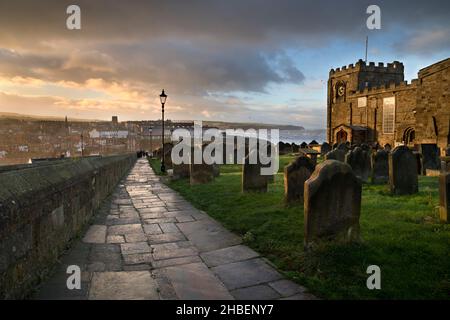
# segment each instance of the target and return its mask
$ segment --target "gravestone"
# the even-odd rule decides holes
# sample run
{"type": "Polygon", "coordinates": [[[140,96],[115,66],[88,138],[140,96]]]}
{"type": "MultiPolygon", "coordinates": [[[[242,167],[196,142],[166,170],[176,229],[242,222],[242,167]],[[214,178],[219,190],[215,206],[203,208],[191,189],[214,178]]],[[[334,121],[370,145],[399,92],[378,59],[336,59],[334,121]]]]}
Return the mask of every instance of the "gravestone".
{"type": "Polygon", "coordinates": [[[200,164],[196,164],[192,163],[188,166],[190,166],[190,183],[191,185],[202,184],[208,183],[214,180],[214,174],[213,165],[209,165],[204,163],[200,164]]]}
{"type": "Polygon", "coordinates": [[[326,160],[335,160],[343,162],[345,162],[345,156],[347,152],[347,151],[336,148],[326,154],[325,157],[326,160]]]}
{"type": "Polygon", "coordinates": [[[444,152],[445,150],[445,156],[450,156],[450,145],[449,145],[445,148],[444,152]]]}
{"type": "Polygon", "coordinates": [[[427,169],[435,170],[439,170],[440,168],[440,164],[439,157],[440,151],[437,145],[435,144],[420,144],[419,147],[419,152],[422,154],[422,158],[423,170],[425,174],[427,169]]]}
{"type": "Polygon", "coordinates": [[[172,164],[173,170],[173,179],[175,180],[189,177],[190,173],[190,165],[188,164],[181,164],[175,165],[177,164],[172,164]]]}
{"type": "Polygon", "coordinates": [[[304,203],[305,239],[305,248],[311,248],[318,242],[324,240],[334,240],[346,242],[355,241],[359,241],[360,229],[359,220],[360,214],[362,185],[360,179],[358,179],[349,165],[339,161],[333,160],[327,160],[317,166],[310,178],[305,182],[304,203]]]}
{"type": "MultiPolygon", "coordinates": [[[[173,175],[173,179],[176,180],[184,178],[188,178],[190,175],[190,167],[189,163],[184,163],[178,164],[172,163],[173,175]]],[[[183,157],[184,151],[185,150],[181,150],[178,155],[179,157],[183,157]]],[[[189,154],[188,157],[191,157],[189,154]]]]}
{"type": "Polygon", "coordinates": [[[393,149],[392,148],[390,144],[385,144],[384,149],[385,151],[389,152],[393,149]]]}
{"type": "Polygon", "coordinates": [[[296,201],[303,200],[304,192],[304,184],[306,180],[310,177],[315,168],[314,163],[308,157],[304,156],[300,156],[284,168],[284,177],[285,199],[286,203],[291,203],[296,201]]]}
{"type": "Polygon", "coordinates": [[[450,206],[450,173],[446,172],[441,172],[440,176],[439,177],[439,187],[440,203],[439,207],[440,217],[441,222],[448,223],[449,223],[450,219],[449,220],[450,206]]]}
{"type": "Polygon", "coordinates": [[[344,142],[346,143],[342,143],[338,144],[336,149],[344,151],[346,153],[351,149],[350,147],[350,143],[348,142],[344,142]]]}
{"type": "Polygon", "coordinates": [[[279,142],[279,153],[280,155],[284,155],[287,154],[292,153],[292,147],[289,143],[279,142]]]}
{"type": "Polygon", "coordinates": [[[407,146],[397,146],[389,155],[389,180],[391,193],[399,195],[409,194],[413,194],[418,192],[417,158],[407,146]]]}
{"type": "Polygon", "coordinates": [[[345,157],[345,162],[350,165],[352,169],[356,176],[362,180],[362,181],[367,182],[370,175],[371,167],[371,160],[368,152],[363,150],[361,147],[356,147],[356,148],[348,152],[345,157]]]}
{"type": "Polygon", "coordinates": [[[191,151],[191,162],[189,166],[190,170],[189,176],[190,176],[190,185],[203,184],[208,183],[214,181],[214,170],[213,165],[208,164],[204,163],[203,157],[201,157],[201,163],[195,164],[195,152],[196,148],[201,149],[203,154],[204,149],[207,145],[203,145],[200,147],[193,147],[191,151]]]}
{"type": "Polygon", "coordinates": [[[369,153],[370,155],[371,148],[372,150],[371,146],[370,146],[366,143],[362,143],[360,146],[360,148],[364,151],[369,153]]]}
{"type": "Polygon", "coordinates": [[[444,157],[440,157],[441,163],[441,172],[445,172],[449,171],[450,173],[450,156],[442,156],[444,157]]]}
{"type": "MultiPolygon", "coordinates": [[[[249,158],[250,159],[252,154],[246,155],[245,161],[242,168],[242,192],[267,192],[268,177],[261,174],[261,170],[263,166],[259,161],[259,157],[256,164],[250,164],[249,158]]],[[[252,151],[252,153],[255,152],[257,151],[252,151]]]]}
{"type": "Polygon", "coordinates": [[[413,151],[414,156],[416,157],[417,169],[417,174],[420,175],[425,175],[426,173],[424,169],[423,162],[423,157],[421,153],[416,151],[413,151]]]}
{"type": "Polygon", "coordinates": [[[384,184],[388,182],[389,180],[389,153],[386,151],[381,149],[372,155],[372,183],[377,184],[384,184]]]}
{"type": "Polygon", "coordinates": [[[213,173],[214,177],[216,177],[220,176],[220,168],[219,164],[215,163],[213,164],[212,165],[213,173]]]}
{"type": "Polygon", "coordinates": [[[333,149],[331,147],[327,142],[324,142],[321,147],[321,156],[324,156],[333,149]]]}

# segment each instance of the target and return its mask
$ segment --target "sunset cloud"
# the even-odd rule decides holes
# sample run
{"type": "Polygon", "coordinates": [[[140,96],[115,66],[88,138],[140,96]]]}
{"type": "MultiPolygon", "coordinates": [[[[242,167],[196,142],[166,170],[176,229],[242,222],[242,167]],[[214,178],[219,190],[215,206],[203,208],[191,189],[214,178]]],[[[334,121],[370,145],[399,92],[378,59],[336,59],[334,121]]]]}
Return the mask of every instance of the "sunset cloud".
{"type": "MultiPolygon", "coordinates": [[[[82,13],[82,30],[70,31],[65,26],[66,8],[72,1],[20,0],[0,2],[0,111],[55,115],[66,115],[108,119],[114,113],[125,119],[159,118],[160,108],[158,96],[163,87],[168,92],[167,117],[174,119],[207,119],[288,123],[316,127],[325,127],[326,83],[329,69],[356,61],[364,50],[363,43],[368,31],[365,27],[367,1],[299,1],[295,0],[269,1],[250,0],[244,1],[195,0],[183,1],[77,1],[82,13]]],[[[371,54],[381,61],[402,59],[408,69],[408,58],[416,64],[419,56],[424,65],[449,54],[449,3],[432,0],[425,2],[400,0],[396,1],[381,1],[383,27],[380,31],[370,33],[371,54]]]]}

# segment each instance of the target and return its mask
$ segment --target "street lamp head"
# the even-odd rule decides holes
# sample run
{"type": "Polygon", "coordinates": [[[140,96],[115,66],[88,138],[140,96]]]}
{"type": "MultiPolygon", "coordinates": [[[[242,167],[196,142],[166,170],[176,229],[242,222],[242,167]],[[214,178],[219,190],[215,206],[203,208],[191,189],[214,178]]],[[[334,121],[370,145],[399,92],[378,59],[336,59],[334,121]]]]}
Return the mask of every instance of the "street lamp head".
{"type": "Polygon", "coordinates": [[[164,90],[163,88],[161,95],[160,93],[160,98],[161,104],[165,104],[167,97],[167,96],[164,91],[164,90]]]}

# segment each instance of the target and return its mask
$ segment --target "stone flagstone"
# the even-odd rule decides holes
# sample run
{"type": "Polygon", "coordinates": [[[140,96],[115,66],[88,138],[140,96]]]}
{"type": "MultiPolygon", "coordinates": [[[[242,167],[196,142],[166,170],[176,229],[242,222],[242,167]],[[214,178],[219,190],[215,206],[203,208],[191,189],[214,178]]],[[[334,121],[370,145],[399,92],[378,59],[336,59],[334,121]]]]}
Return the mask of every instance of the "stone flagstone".
{"type": "Polygon", "coordinates": [[[164,185],[154,173],[145,159],[141,159],[119,185],[109,201],[106,201],[94,218],[95,223],[89,227],[82,240],[75,242],[74,247],[63,257],[55,275],[45,283],[34,297],[38,299],[186,299],[311,299],[305,289],[285,279],[271,266],[259,257],[258,253],[241,244],[241,238],[227,230],[204,212],[196,209],[177,193],[164,185]],[[66,288],[66,267],[73,264],[79,265],[82,271],[82,290],[75,292],[66,288]]]}

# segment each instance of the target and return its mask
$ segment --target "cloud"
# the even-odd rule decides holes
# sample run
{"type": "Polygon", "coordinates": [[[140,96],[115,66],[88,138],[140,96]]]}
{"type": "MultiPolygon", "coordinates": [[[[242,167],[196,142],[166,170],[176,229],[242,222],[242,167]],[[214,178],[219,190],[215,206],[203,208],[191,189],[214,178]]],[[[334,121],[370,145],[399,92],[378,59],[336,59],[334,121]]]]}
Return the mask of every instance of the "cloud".
{"type": "MultiPolygon", "coordinates": [[[[143,0],[118,1],[100,0],[78,0],[77,4],[81,7],[82,30],[70,31],[65,28],[66,8],[72,1],[30,0],[0,1],[0,89],[5,87],[2,102],[17,106],[20,99],[27,107],[33,99],[44,111],[61,113],[72,110],[104,119],[107,112],[122,114],[126,117],[159,116],[159,103],[157,96],[163,87],[169,94],[168,108],[176,118],[216,117],[222,119],[272,121],[272,119],[285,123],[304,121],[322,126],[324,114],[325,95],[321,100],[316,100],[326,83],[320,83],[304,70],[294,55],[327,50],[332,42],[353,43],[365,37],[366,7],[373,2],[366,0],[331,1],[266,0],[188,0],[155,1],[143,0]],[[301,93],[301,98],[293,99],[289,107],[271,102],[271,87],[283,88],[293,96],[301,93]],[[13,87],[19,91],[20,85],[41,89],[43,98],[20,95],[7,89],[13,87]],[[242,97],[254,95],[268,103],[259,103],[242,97]],[[52,99],[48,93],[49,87],[56,91],[52,99]],[[43,105],[44,101],[50,105],[46,109],[43,105]]],[[[424,1],[376,1],[382,10],[382,31],[403,30],[404,39],[393,38],[395,51],[421,54],[448,50],[450,2],[432,0],[424,1]]],[[[1,103],[0,111],[11,106],[1,103]]],[[[324,63],[318,60],[317,69],[324,63]]]]}
{"type": "Polygon", "coordinates": [[[417,55],[427,55],[435,52],[438,50],[450,50],[450,28],[440,28],[429,30],[416,32],[409,35],[400,41],[394,44],[394,46],[399,52],[406,53],[413,53],[417,55]]]}

